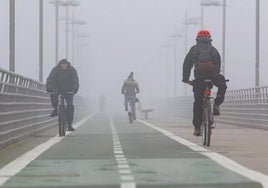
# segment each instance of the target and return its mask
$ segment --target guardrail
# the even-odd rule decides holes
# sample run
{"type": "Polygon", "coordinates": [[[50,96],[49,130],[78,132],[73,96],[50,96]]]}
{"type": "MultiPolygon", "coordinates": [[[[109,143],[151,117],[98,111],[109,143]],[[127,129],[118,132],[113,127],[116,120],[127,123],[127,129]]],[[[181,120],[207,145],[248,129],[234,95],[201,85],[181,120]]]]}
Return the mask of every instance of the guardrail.
{"type": "MultiPolygon", "coordinates": [[[[6,145],[22,139],[29,136],[36,134],[49,128],[53,126],[57,125],[57,118],[53,118],[49,117],[50,112],[51,114],[52,108],[50,102],[50,97],[46,92],[44,84],[34,80],[15,73],[0,69],[0,148],[6,145]]],[[[79,114],[75,119],[79,119],[86,115],[86,110],[83,98],[76,96],[74,101],[75,101],[77,107],[82,109],[80,113],[76,110],[79,114]]]]}
{"type": "MultiPolygon", "coordinates": [[[[225,100],[221,107],[221,115],[218,117],[216,117],[216,122],[235,125],[257,128],[264,129],[268,130],[268,87],[258,87],[260,88],[255,88],[235,90],[231,90],[226,92],[225,100]]],[[[185,96],[166,100],[162,102],[162,108],[164,109],[164,113],[171,116],[179,116],[188,118],[192,118],[193,96],[185,96]]]]}

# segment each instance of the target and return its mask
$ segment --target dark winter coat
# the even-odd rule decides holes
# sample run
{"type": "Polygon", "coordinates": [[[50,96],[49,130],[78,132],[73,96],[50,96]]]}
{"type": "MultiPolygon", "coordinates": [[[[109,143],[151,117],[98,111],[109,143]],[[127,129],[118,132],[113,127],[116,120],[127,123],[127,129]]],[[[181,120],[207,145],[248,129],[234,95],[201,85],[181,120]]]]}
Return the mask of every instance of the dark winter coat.
{"type": "Polygon", "coordinates": [[[73,68],[69,62],[68,63],[68,68],[65,70],[61,69],[60,64],[59,64],[53,68],[49,75],[47,79],[46,86],[48,92],[77,92],[79,88],[79,81],[77,73],[74,67],[73,68]]]}
{"type": "Polygon", "coordinates": [[[129,79],[125,80],[121,90],[121,93],[125,95],[126,96],[136,96],[136,93],[139,93],[139,87],[137,82],[132,78],[127,78],[129,79]]]}
{"type": "Polygon", "coordinates": [[[204,39],[202,40],[197,40],[197,44],[191,47],[190,51],[188,53],[185,58],[183,65],[183,82],[189,81],[191,70],[195,64],[196,63],[198,63],[198,59],[200,52],[200,50],[198,50],[201,44],[202,45],[206,44],[211,46],[211,55],[212,61],[214,65],[214,69],[212,72],[208,73],[200,73],[196,71],[194,71],[194,75],[195,79],[209,78],[216,75],[220,74],[221,63],[221,59],[219,53],[216,48],[211,45],[211,43],[211,39],[204,39]]]}

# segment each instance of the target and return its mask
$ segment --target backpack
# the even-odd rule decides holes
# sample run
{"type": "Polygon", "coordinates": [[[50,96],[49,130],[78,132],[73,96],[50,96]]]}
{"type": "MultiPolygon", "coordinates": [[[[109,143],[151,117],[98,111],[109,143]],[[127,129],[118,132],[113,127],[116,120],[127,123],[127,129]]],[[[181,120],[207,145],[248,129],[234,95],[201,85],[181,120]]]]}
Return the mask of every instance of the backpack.
{"type": "Polygon", "coordinates": [[[197,62],[195,64],[195,71],[199,73],[209,73],[213,71],[214,69],[214,65],[212,57],[212,51],[213,49],[211,45],[207,44],[202,44],[198,45],[198,51],[197,62]]]}

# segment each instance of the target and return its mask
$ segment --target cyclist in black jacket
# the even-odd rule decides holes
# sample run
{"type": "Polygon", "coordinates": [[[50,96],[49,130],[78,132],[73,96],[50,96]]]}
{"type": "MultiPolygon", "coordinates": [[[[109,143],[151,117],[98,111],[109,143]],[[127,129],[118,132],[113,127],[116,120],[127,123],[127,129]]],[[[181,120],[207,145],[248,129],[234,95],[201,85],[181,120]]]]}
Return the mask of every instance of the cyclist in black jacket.
{"type": "Polygon", "coordinates": [[[50,95],[51,99],[52,107],[54,108],[53,112],[49,115],[52,117],[58,115],[58,97],[60,93],[64,93],[64,97],[66,101],[67,105],[67,116],[68,130],[70,131],[74,131],[74,129],[72,126],[73,119],[74,113],[73,97],[76,92],[77,94],[77,92],[79,88],[79,81],[77,73],[75,69],[66,59],[59,60],[59,64],[54,67],[50,73],[47,79],[46,86],[47,92],[54,92],[50,95]],[[66,92],[74,92],[72,93],[65,93],[66,92]]]}
{"type": "Polygon", "coordinates": [[[224,76],[220,74],[221,63],[221,59],[219,53],[216,48],[212,46],[211,41],[212,41],[210,33],[208,30],[200,30],[197,35],[196,40],[196,45],[192,46],[190,50],[186,56],[183,65],[183,83],[190,83],[189,79],[191,71],[194,65],[195,66],[194,70],[194,74],[195,80],[193,84],[194,99],[193,114],[193,124],[195,128],[193,135],[200,136],[201,132],[200,128],[202,120],[202,110],[204,91],[205,87],[204,80],[207,79],[211,79],[213,83],[218,89],[217,94],[213,108],[213,114],[218,115],[220,114],[219,110],[219,106],[223,103],[225,94],[227,88],[224,76]]]}

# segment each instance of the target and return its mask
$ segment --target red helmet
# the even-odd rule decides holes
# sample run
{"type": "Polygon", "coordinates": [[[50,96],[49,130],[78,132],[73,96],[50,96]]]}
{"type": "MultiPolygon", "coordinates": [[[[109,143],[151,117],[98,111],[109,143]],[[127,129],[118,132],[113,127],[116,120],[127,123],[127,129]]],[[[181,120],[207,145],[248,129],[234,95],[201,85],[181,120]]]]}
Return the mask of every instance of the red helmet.
{"type": "Polygon", "coordinates": [[[211,35],[209,31],[207,30],[201,30],[197,33],[197,37],[206,37],[211,38],[211,35]]]}

